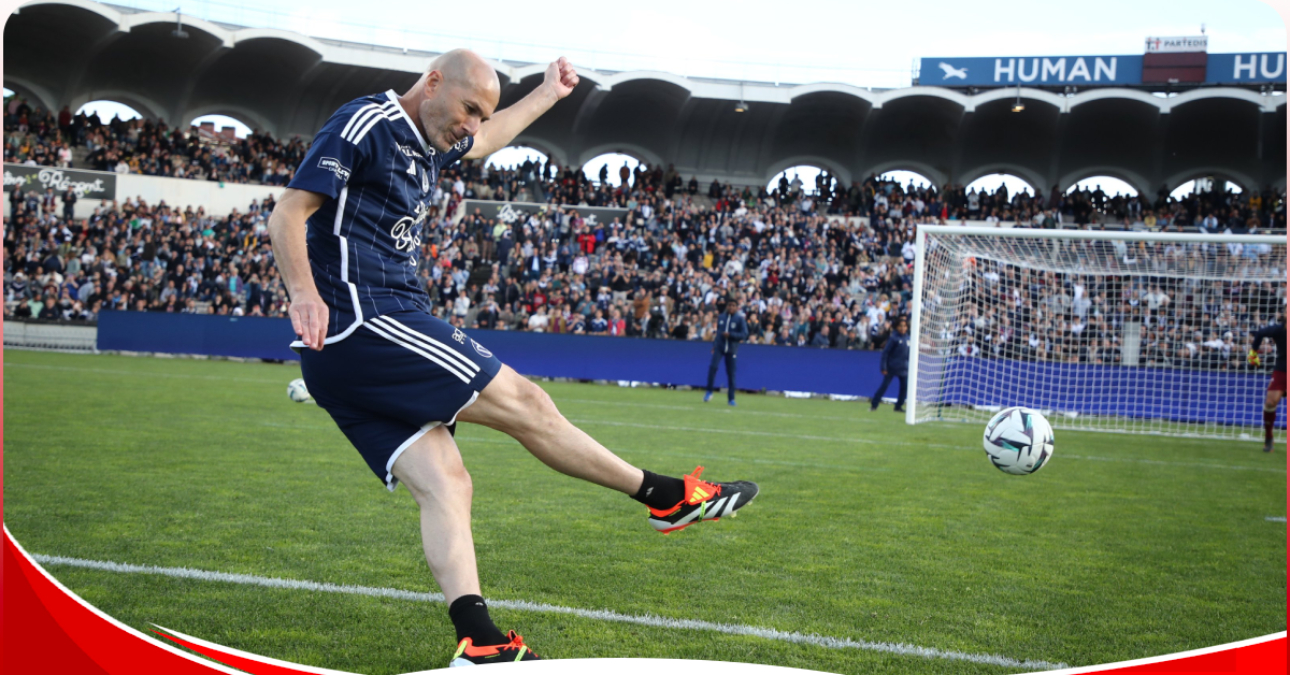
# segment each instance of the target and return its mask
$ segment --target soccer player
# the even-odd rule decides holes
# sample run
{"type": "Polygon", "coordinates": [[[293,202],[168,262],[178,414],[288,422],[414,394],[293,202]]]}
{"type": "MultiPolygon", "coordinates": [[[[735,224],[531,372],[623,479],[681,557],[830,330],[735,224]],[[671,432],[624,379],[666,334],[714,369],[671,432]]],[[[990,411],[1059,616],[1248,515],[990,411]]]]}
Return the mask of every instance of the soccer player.
{"type": "Polygon", "coordinates": [[[877,410],[893,378],[899,378],[899,389],[897,401],[894,408],[894,412],[903,412],[907,394],[907,376],[909,349],[908,320],[902,316],[896,320],[895,330],[888,338],[880,358],[880,369],[884,378],[879,388],[871,400],[871,412],[877,410]]]}
{"type": "Polygon", "coordinates": [[[419,506],[424,555],[446,599],[459,643],[450,666],[537,659],[514,631],[505,635],[493,624],[480,591],[471,527],[472,484],[453,436],[456,421],[475,423],[507,433],[541,461],[559,472],[625,493],[648,506],[651,526],[664,533],[733,514],[754,498],[759,488],[751,482],[711,483],[700,479],[702,467],[681,479],[655,474],[629,465],[564,418],[543,390],[500,362],[486,347],[430,313],[430,298],[417,274],[424,227],[440,169],[462,158],[483,158],[509,144],[519,133],[578,85],[578,75],[564,57],[548,66],[543,83],[514,105],[495,113],[501,87],[492,66],[471,51],[457,50],[438,56],[410,90],[399,96],[393,91],[362,97],[342,106],[323,126],[272,215],[269,226],[276,262],[290,294],[289,316],[299,338],[292,346],[301,353],[303,378],[317,403],[328,412],[388,490],[404,483],[419,506]]]}
{"type": "Polygon", "coordinates": [[[739,342],[748,337],[748,327],[744,314],[739,311],[739,298],[733,294],[726,297],[725,310],[718,316],[716,335],[714,339],[704,402],[710,401],[714,393],[716,376],[720,364],[724,359],[728,382],[728,405],[735,406],[736,388],[735,384],[736,366],[736,358],[739,342]]]}
{"type": "Polygon", "coordinates": [[[1258,350],[1263,340],[1268,337],[1275,342],[1277,350],[1277,358],[1267,390],[1263,411],[1265,438],[1264,452],[1273,452],[1274,427],[1278,406],[1286,391],[1286,326],[1284,313],[1278,322],[1254,332],[1252,336],[1253,340],[1249,354],[1249,361],[1254,365],[1259,365],[1258,350]]]}

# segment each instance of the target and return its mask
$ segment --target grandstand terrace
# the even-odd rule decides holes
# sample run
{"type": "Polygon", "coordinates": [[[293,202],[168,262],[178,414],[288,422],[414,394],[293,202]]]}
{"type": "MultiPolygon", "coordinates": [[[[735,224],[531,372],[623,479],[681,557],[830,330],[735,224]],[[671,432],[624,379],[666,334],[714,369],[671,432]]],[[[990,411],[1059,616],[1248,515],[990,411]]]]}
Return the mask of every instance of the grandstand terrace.
{"type": "MultiPolygon", "coordinates": [[[[543,151],[549,159],[504,169],[466,161],[441,174],[419,268],[438,313],[461,327],[706,340],[712,336],[720,296],[738,292],[746,301],[753,343],[808,345],[827,325],[829,348],[878,349],[910,301],[915,227],[920,223],[986,222],[1035,227],[1107,227],[1156,231],[1285,231],[1285,96],[1227,87],[1199,89],[1167,98],[1127,89],[1097,89],[1064,95],[1028,89],[965,93],[927,86],[881,91],[829,84],[783,85],[687,79],[658,72],[583,73],[580,89],[516,141],[543,151]],[[587,178],[579,167],[605,152],[623,152],[644,162],[619,185],[587,178]],[[471,209],[472,200],[539,202],[545,210],[505,221],[471,209]],[[964,190],[963,185],[995,171],[1017,175],[1033,188],[1023,192],[964,190]],[[1122,178],[1139,194],[1114,196],[1070,186],[1096,174],[1122,178]],[[813,186],[767,182],[784,169],[804,163],[826,170],[813,186]],[[1241,187],[1171,198],[1175,187],[1204,176],[1241,187]],[[894,168],[917,171],[939,188],[901,185],[878,177],[894,168]],[[591,219],[585,207],[618,207],[618,217],[591,219]],[[1024,115],[1008,111],[1014,94],[1030,103],[1024,115]]],[[[287,300],[273,263],[264,223],[317,126],[342,102],[377,89],[407,87],[433,55],[183,19],[194,38],[178,43],[168,38],[175,14],[135,12],[78,0],[27,5],[6,26],[6,84],[19,93],[5,103],[5,162],[266,186],[265,195],[228,213],[126,195],[97,205],[84,217],[73,216],[62,193],[16,189],[7,195],[5,316],[91,321],[104,309],[284,316],[287,300]],[[145,119],[107,123],[70,112],[93,98],[112,98],[140,109],[145,119]],[[231,114],[257,130],[243,140],[190,128],[189,121],[207,113],[231,114]],[[65,51],[35,59],[33,48],[54,29],[78,34],[65,51]]],[[[1115,328],[1153,294],[1180,290],[1107,281],[1108,287],[1080,291],[1102,301],[1078,311],[1068,302],[1031,336],[1004,329],[1030,308],[988,309],[964,334],[965,348],[988,352],[1003,340],[1024,340],[1035,359],[1101,361],[1115,351],[1115,328]]],[[[1219,346],[1188,348],[1232,332],[1237,341],[1266,317],[1239,302],[1223,311],[1183,317],[1151,334],[1156,365],[1219,346]]],[[[536,86],[545,65],[496,63],[506,106],[536,86]]],[[[1017,279],[1034,305],[1060,304],[1076,292],[1017,279]]],[[[1234,298],[1265,292],[1236,284],[1234,298]]]]}
{"type": "MultiPolygon", "coordinates": [[[[760,187],[785,168],[806,164],[826,169],[846,185],[895,169],[915,170],[936,185],[972,183],[978,177],[999,172],[1016,175],[1038,191],[1063,190],[1092,175],[1116,176],[1144,195],[1210,175],[1249,190],[1285,187],[1285,94],[1269,89],[1216,85],[1163,96],[1123,87],[1078,89],[1069,93],[1023,87],[967,92],[923,85],[884,90],[826,83],[790,84],[687,78],[659,71],[600,72],[580,67],[582,85],[515,141],[540,150],[559,166],[579,166],[606,152],[623,152],[651,165],[673,166],[685,176],[760,187]],[[1017,97],[1027,105],[1022,113],[1010,112],[1017,97]]],[[[25,5],[6,25],[6,85],[48,110],[76,109],[94,99],[115,99],[174,129],[206,114],[226,114],[278,139],[309,138],[337,106],[360,95],[409,86],[436,54],[314,38],[286,31],[228,26],[182,16],[189,39],[178,40],[169,35],[180,17],[169,12],[139,12],[83,0],[58,0],[25,5]],[[42,47],[55,40],[66,47],[52,52],[42,47]]],[[[519,99],[539,83],[546,64],[493,63],[503,87],[501,106],[519,99]]]]}

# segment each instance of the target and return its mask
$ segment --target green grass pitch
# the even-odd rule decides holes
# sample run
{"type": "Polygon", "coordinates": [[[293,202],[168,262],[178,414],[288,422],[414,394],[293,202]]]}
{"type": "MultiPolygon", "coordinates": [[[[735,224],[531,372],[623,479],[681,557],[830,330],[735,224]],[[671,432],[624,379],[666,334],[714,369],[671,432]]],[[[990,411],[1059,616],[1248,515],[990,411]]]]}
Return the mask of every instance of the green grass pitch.
{"type": "MultiPolygon", "coordinates": [[[[1286,524],[1286,473],[1286,454],[1264,455],[1258,444],[1057,431],[1055,456],[1041,472],[1027,478],[1005,475],[988,464],[976,425],[934,424],[909,427],[887,406],[872,414],[864,404],[745,395],[735,410],[693,392],[543,382],[565,415],[635,465],[677,475],[703,464],[706,479],[759,481],[763,494],[738,517],[661,537],[648,526],[644,507],[621,495],[555,474],[502,434],[464,424],[457,437],[475,484],[474,525],[485,596],[491,599],[779,631],[770,637],[513,608],[493,610],[500,627],[517,629],[544,658],[639,657],[744,661],[842,673],[1004,673],[1030,670],[1016,662],[1086,665],[1171,653],[1269,634],[1286,629],[1286,524]],[[785,633],[853,641],[850,647],[780,639],[785,633]],[[1014,665],[953,658],[957,655],[1001,657],[1014,665]]],[[[17,541],[33,554],[420,592],[437,592],[421,554],[415,506],[405,490],[388,494],[320,408],[289,402],[284,386],[300,372],[292,365],[6,351],[4,519],[17,541]]],[[[235,648],[305,664],[376,675],[443,667],[454,649],[454,635],[442,603],[285,589],[50,565],[48,569],[74,592],[128,624],[146,632],[154,623],[235,648]]]]}

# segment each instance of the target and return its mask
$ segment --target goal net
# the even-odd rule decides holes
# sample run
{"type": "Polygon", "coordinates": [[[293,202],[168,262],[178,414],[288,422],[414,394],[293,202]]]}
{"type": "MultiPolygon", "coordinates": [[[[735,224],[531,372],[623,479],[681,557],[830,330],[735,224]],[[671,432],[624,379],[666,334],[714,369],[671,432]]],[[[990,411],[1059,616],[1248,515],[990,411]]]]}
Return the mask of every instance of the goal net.
{"type": "MultiPolygon", "coordinates": [[[[918,233],[911,340],[909,424],[933,421],[985,422],[1002,407],[1023,406],[1041,410],[1056,428],[1263,440],[1262,408],[1276,352],[1271,340],[1263,341],[1260,366],[1247,363],[1252,331],[1275,322],[1286,301],[1286,238],[1274,236],[1175,234],[921,226],[918,233]]],[[[1284,406],[1277,420],[1278,438],[1285,438],[1284,406]]]]}

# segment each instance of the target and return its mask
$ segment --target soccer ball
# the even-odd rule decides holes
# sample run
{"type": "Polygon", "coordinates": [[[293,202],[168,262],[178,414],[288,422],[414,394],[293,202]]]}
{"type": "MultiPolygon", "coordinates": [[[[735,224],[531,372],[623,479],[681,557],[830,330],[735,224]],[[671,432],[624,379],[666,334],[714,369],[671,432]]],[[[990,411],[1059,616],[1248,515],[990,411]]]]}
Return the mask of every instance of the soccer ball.
{"type": "Polygon", "coordinates": [[[983,441],[985,452],[995,467],[1006,473],[1017,475],[1031,474],[1043,467],[1053,453],[1054,435],[1050,424],[1039,412],[1028,408],[1010,407],[1002,410],[990,420],[985,429],[983,441]]]}
{"type": "Polygon", "coordinates": [[[300,403],[308,401],[311,397],[305,384],[304,380],[300,378],[296,378],[289,383],[287,389],[287,393],[290,399],[295,402],[300,403]]]}

